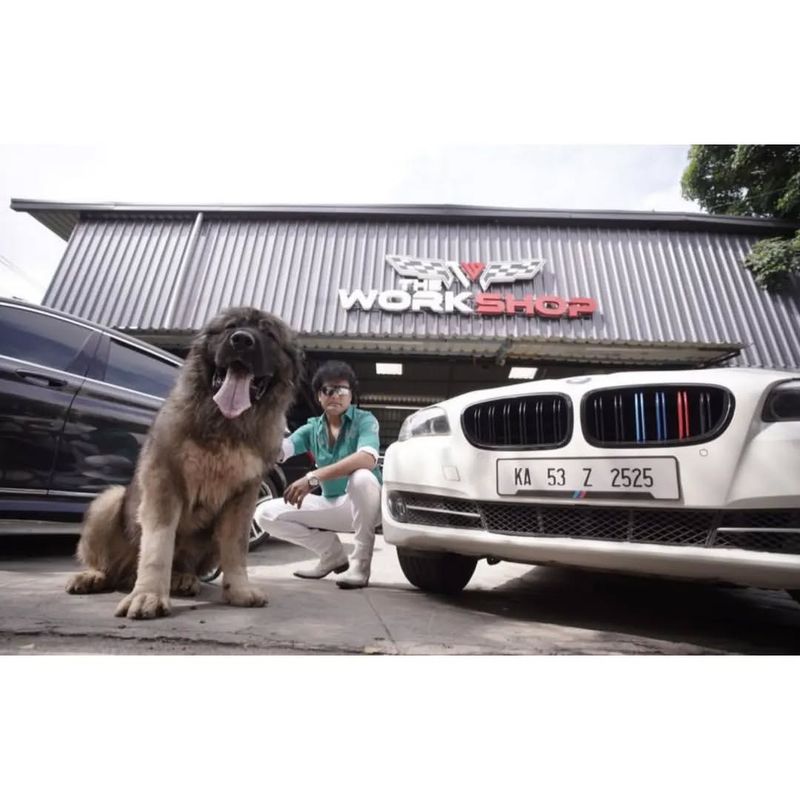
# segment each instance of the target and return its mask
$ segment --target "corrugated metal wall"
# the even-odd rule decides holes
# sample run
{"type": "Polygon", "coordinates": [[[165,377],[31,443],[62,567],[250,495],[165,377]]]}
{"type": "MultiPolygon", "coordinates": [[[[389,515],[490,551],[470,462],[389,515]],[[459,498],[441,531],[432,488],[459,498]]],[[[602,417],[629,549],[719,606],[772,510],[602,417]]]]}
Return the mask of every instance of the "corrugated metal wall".
{"type": "Polygon", "coordinates": [[[478,223],[463,224],[367,221],[264,220],[232,217],[203,220],[196,242],[191,242],[192,217],[151,219],[129,216],[116,219],[84,219],[77,225],[44,303],[123,329],[197,329],[221,307],[250,303],[277,314],[302,333],[333,336],[456,337],[544,337],[562,340],[633,341],[703,343],[740,342],[746,346],[737,364],[797,368],[800,364],[800,281],[789,292],[773,295],[759,289],[741,262],[756,238],[750,235],[659,230],[478,223]],[[598,298],[599,310],[592,319],[570,320],[450,314],[343,311],[337,289],[397,289],[395,272],[384,263],[387,253],[462,261],[483,261],[543,257],[547,263],[533,284],[518,284],[512,291],[598,298]]]}

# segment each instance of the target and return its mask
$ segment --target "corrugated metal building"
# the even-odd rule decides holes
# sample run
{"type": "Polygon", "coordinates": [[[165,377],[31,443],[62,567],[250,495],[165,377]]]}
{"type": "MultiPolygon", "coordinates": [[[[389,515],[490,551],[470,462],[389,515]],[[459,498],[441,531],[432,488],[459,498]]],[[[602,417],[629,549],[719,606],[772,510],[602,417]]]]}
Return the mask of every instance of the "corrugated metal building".
{"type": "Polygon", "coordinates": [[[335,352],[357,364],[371,394],[395,399],[430,399],[508,380],[508,365],[538,366],[540,376],[644,366],[703,366],[718,363],[800,369],[800,280],[778,295],[758,288],[742,261],[756,240],[793,231],[793,224],[758,219],[701,215],[582,211],[532,211],[492,208],[411,206],[385,207],[154,206],[114,204],[78,204],[12,200],[12,208],[29,213],[69,243],[44,300],[45,304],[118,328],[171,349],[185,348],[192,334],[215,312],[229,305],[255,305],[279,315],[298,331],[313,360],[335,352]],[[403,378],[377,378],[372,367],[375,359],[407,362],[403,378]]]}

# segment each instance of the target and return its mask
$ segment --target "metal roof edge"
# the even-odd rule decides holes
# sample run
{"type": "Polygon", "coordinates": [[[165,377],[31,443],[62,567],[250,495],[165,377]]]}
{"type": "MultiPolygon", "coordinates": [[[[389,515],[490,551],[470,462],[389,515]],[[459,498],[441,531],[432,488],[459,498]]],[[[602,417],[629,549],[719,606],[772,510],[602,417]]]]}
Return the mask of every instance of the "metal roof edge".
{"type": "MultiPolygon", "coordinates": [[[[739,351],[746,346],[742,342],[726,341],[661,341],[597,338],[582,338],[539,336],[509,337],[505,335],[492,335],[476,336],[472,335],[452,336],[445,339],[433,339],[422,336],[401,336],[390,334],[353,334],[341,332],[297,330],[296,335],[302,345],[323,350],[333,347],[350,349],[353,345],[371,347],[388,343],[412,347],[416,344],[427,347],[434,345],[489,343],[493,345],[504,344],[511,350],[518,344],[549,344],[591,347],[607,347],[681,349],[725,350],[739,351]]],[[[197,329],[177,328],[149,328],[122,327],[113,329],[135,336],[158,336],[191,337],[198,333],[197,329]]],[[[72,316],[65,312],[57,311],[65,316],[72,316]]],[[[27,301],[19,302],[31,305],[27,301]]]]}
{"type": "Polygon", "coordinates": [[[11,198],[11,210],[29,213],[59,235],[63,235],[63,220],[67,214],[76,221],[80,215],[108,214],[133,215],[194,215],[201,212],[206,216],[251,216],[278,219],[294,219],[311,218],[342,220],[372,219],[406,221],[490,222],[511,223],[554,224],[573,226],[661,228],[687,230],[777,234],[800,229],[800,222],[754,217],[694,213],[577,209],[536,209],[459,205],[227,205],[142,204],[113,202],[66,202],[11,198]],[[50,215],[59,215],[62,223],[59,231],[48,221],[50,215]]]}
{"type": "MultiPolygon", "coordinates": [[[[743,348],[743,344],[731,342],[644,342],[626,340],[574,339],[547,337],[528,337],[510,340],[506,337],[461,337],[444,340],[387,336],[346,336],[300,332],[297,339],[308,353],[348,353],[365,356],[390,355],[400,357],[429,357],[446,356],[468,358],[487,358],[500,363],[526,363],[532,361],[547,363],[649,364],[662,362],[668,366],[689,363],[706,366],[735,357],[743,348]]],[[[123,328],[124,332],[163,348],[187,346],[195,332],[123,328]]]]}

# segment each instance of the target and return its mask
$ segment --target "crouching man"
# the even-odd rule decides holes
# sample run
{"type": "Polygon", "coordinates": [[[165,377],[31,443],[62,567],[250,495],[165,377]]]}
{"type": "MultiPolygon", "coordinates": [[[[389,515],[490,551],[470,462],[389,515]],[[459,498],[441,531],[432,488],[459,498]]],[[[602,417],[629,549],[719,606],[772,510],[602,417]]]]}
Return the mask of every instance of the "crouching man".
{"type": "Polygon", "coordinates": [[[273,536],[305,547],[319,556],[319,563],[311,569],[295,571],[294,575],[301,578],[320,579],[331,573],[344,573],[336,582],[341,589],[362,588],[368,585],[374,542],[374,530],[380,519],[381,474],[377,466],[379,442],[379,424],[374,415],[354,405],[358,389],[356,376],[350,365],[340,361],[328,361],[317,370],[312,379],[312,389],[323,411],[322,415],[311,419],[283,441],[283,459],[309,451],[314,454],[318,467],[287,487],[283,497],[264,501],[256,507],[255,518],[256,522],[273,536]],[[336,531],[354,531],[354,548],[349,561],[336,531]],[[322,488],[322,496],[310,494],[317,485],[322,488]]]}

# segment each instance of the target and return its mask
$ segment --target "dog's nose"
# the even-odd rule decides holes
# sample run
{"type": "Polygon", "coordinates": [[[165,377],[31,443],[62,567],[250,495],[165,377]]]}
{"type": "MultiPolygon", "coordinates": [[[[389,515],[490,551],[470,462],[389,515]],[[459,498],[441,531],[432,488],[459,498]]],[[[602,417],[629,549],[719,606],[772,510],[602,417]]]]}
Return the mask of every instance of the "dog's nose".
{"type": "Polygon", "coordinates": [[[255,345],[255,340],[251,333],[244,330],[237,330],[230,336],[230,343],[234,350],[241,351],[252,349],[255,345]]]}

